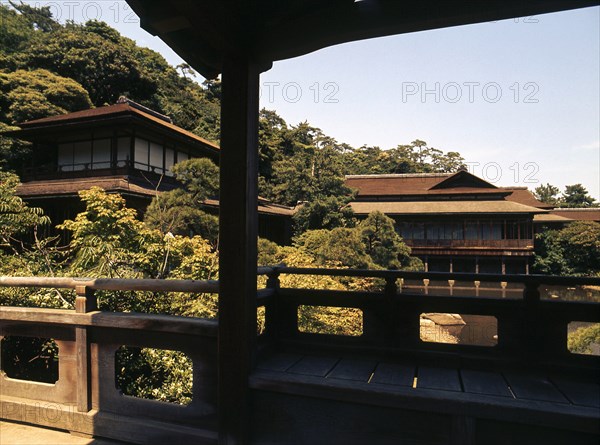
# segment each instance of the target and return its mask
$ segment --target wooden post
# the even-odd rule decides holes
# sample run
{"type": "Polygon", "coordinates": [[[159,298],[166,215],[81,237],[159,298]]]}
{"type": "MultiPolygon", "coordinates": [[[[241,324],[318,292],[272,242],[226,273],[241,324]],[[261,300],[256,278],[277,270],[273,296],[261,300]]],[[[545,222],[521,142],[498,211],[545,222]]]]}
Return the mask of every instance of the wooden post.
{"type": "Polygon", "coordinates": [[[265,332],[271,345],[275,344],[279,340],[280,334],[280,322],[279,315],[281,310],[280,305],[281,305],[278,293],[277,293],[280,287],[279,271],[275,268],[268,276],[266,287],[273,290],[275,294],[271,302],[265,307],[265,332]]]}
{"type": "MultiPolygon", "coordinates": [[[[86,327],[76,327],[75,334],[77,365],[77,410],[80,412],[87,412],[91,410],[91,374],[90,351],[90,344],[86,327]]],[[[75,309],[77,313],[85,313],[97,310],[97,300],[93,289],[86,286],[76,286],[76,294],[75,309]]]]}
{"type": "Polygon", "coordinates": [[[388,346],[393,346],[396,340],[395,335],[397,325],[406,326],[405,320],[407,313],[397,313],[397,302],[396,304],[397,289],[396,278],[392,276],[389,276],[385,278],[386,283],[384,288],[385,302],[381,309],[385,310],[383,313],[379,314],[378,321],[383,322],[383,326],[378,327],[377,331],[379,331],[383,333],[385,344],[388,346]]]}
{"type": "Polygon", "coordinates": [[[541,320],[539,283],[526,283],[523,295],[523,302],[524,306],[523,317],[523,342],[524,349],[523,353],[527,361],[534,362],[536,358],[540,355],[541,345],[546,339],[540,338],[540,328],[541,320]]]}
{"type": "Polygon", "coordinates": [[[220,184],[220,215],[219,275],[220,282],[219,305],[219,440],[221,444],[240,444],[247,442],[249,399],[248,377],[253,367],[255,358],[256,328],[257,224],[258,152],[259,68],[244,56],[228,55],[224,60],[222,74],[220,184]]]}

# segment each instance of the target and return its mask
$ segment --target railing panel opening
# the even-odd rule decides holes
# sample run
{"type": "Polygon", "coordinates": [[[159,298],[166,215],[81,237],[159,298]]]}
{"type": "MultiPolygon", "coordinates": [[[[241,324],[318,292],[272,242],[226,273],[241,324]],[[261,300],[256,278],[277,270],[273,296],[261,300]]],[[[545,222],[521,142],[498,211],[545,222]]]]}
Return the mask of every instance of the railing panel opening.
{"type": "Polygon", "coordinates": [[[568,324],[568,348],[571,353],[589,355],[600,356],[600,323],[574,321],[568,324]]]}
{"type": "Polygon", "coordinates": [[[143,348],[127,346],[122,346],[115,352],[115,379],[118,389],[125,395],[140,398],[182,405],[188,405],[192,402],[193,386],[193,364],[191,358],[179,351],[150,348],[143,348]]]}
{"type": "Polygon", "coordinates": [[[58,381],[59,373],[58,361],[59,353],[57,343],[52,339],[48,338],[13,336],[7,336],[1,340],[0,344],[1,354],[1,369],[9,378],[23,380],[54,384],[58,381]]]}
{"type": "Polygon", "coordinates": [[[491,347],[496,346],[498,342],[498,323],[496,317],[479,315],[465,314],[441,313],[422,313],[420,316],[420,338],[423,342],[484,346],[491,347]]]}
{"type": "Polygon", "coordinates": [[[521,283],[503,282],[495,282],[460,280],[436,280],[424,279],[420,280],[410,279],[405,280],[399,280],[399,289],[404,293],[427,295],[446,296],[457,296],[466,297],[516,299],[522,298],[524,287],[521,283]]]}
{"type": "Polygon", "coordinates": [[[355,308],[336,307],[324,306],[312,306],[300,305],[298,308],[298,330],[303,333],[322,334],[345,336],[361,336],[363,333],[363,314],[362,310],[355,308]]]}
{"type": "Polygon", "coordinates": [[[540,294],[540,298],[546,300],[586,302],[600,302],[600,287],[591,285],[575,285],[571,286],[559,285],[543,285],[539,287],[540,294]]]}
{"type": "Polygon", "coordinates": [[[265,324],[266,308],[263,306],[257,308],[257,335],[262,335],[265,331],[265,324]]]}

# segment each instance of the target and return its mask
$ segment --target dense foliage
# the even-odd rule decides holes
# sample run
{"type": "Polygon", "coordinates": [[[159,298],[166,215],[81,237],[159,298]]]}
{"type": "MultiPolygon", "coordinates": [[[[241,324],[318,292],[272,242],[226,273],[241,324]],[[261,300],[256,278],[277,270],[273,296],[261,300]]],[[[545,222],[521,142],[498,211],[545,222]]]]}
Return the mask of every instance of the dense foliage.
{"type": "Polygon", "coordinates": [[[600,204],[596,202],[594,198],[590,196],[586,188],[581,184],[567,185],[563,193],[559,196],[560,189],[548,183],[545,185],[541,185],[534,190],[534,195],[541,201],[555,207],[577,208],[598,207],[600,204]]]}
{"type": "Polygon", "coordinates": [[[219,176],[218,168],[210,159],[196,158],[181,162],[173,167],[174,174],[183,187],[156,196],[146,211],[144,221],[151,227],[159,230],[164,234],[171,233],[177,235],[198,235],[207,240],[216,248],[218,237],[218,217],[207,212],[202,205],[207,198],[218,198],[219,176]]]}
{"type": "Polygon", "coordinates": [[[569,224],[561,230],[545,230],[536,235],[534,271],[538,273],[560,275],[575,275],[592,276],[600,274],[600,224],[592,221],[578,221],[569,224]]]}

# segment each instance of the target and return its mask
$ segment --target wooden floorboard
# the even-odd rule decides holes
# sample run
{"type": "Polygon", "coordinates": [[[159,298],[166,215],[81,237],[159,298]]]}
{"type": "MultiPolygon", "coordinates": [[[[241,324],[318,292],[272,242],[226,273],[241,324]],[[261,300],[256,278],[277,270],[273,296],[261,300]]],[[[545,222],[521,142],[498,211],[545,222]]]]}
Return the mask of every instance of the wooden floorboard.
{"type": "Polygon", "coordinates": [[[287,370],[287,372],[298,374],[322,377],[325,377],[334,367],[339,362],[339,358],[335,357],[315,356],[305,356],[287,370]]]}
{"type": "Polygon", "coordinates": [[[457,369],[424,366],[417,369],[417,388],[435,389],[453,391],[462,391],[462,389],[457,369]]]}
{"type": "Polygon", "coordinates": [[[593,382],[581,382],[563,378],[551,378],[552,381],[557,387],[573,404],[583,406],[600,408],[600,384],[593,382]]]}
{"type": "Polygon", "coordinates": [[[494,396],[546,402],[555,402],[584,407],[600,408],[600,384],[592,381],[588,382],[564,378],[548,378],[541,376],[514,372],[503,375],[498,372],[463,369],[459,370],[449,367],[419,366],[409,363],[390,363],[373,360],[325,356],[303,355],[291,353],[279,353],[259,362],[257,369],[266,371],[359,382],[371,384],[375,386],[386,385],[393,387],[413,387],[416,379],[416,389],[439,390],[459,392],[474,395],[494,396]]]}
{"type": "Polygon", "coordinates": [[[283,353],[279,353],[271,356],[264,360],[260,361],[257,365],[257,369],[259,369],[277,372],[284,372],[298,362],[303,357],[298,354],[283,353]]]}
{"type": "Polygon", "coordinates": [[[468,370],[461,370],[460,372],[464,389],[466,393],[480,394],[500,396],[513,398],[513,395],[508,387],[508,385],[501,374],[493,372],[468,370]]]}
{"type": "Polygon", "coordinates": [[[563,403],[570,403],[547,378],[533,375],[519,374],[509,373],[511,374],[504,374],[511,388],[517,399],[522,399],[543,401],[563,403]]]}
{"type": "Polygon", "coordinates": [[[401,364],[379,363],[371,379],[370,383],[375,384],[379,384],[399,386],[412,387],[415,374],[415,365],[401,364]]]}
{"type": "Polygon", "coordinates": [[[329,374],[327,377],[330,378],[368,382],[373,372],[377,365],[377,361],[349,359],[342,359],[329,374]]]}

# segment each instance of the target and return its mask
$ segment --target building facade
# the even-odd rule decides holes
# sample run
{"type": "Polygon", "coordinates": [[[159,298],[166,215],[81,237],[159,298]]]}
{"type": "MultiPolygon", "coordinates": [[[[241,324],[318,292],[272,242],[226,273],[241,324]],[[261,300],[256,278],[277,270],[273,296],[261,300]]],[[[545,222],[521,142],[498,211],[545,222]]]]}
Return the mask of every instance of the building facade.
{"type": "Polygon", "coordinates": [[[534,252],[535,217],[549,214],[549,206],[539,201],[525,188],[518,187],[506,188],[498,187],[465,171],[452,174],[425,173],[421,174],[360,175],[346,177],[346,185],[358,192],[355,199],[350,205],[358,218],[363,218],[373,211],[379,211],[394,219],[397,232],[412,249],[412,254],[423,261],[426,271],[447,272],[528,274],[534,252]]]}

